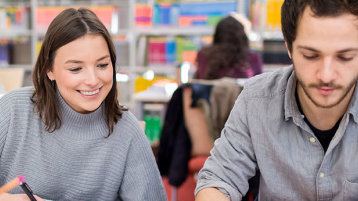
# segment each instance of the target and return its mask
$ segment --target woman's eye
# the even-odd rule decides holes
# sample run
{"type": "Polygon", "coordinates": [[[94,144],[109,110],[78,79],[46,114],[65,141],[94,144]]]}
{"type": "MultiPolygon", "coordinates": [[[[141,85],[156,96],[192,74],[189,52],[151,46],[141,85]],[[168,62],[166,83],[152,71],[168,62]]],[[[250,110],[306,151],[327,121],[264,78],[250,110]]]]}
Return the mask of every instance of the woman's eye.
{"type": "Polygon", "coordinates": [[[81,68],[80,67],[77,67],[73,68],[68,69],[72,72],[77,72],[81,70],[81,68]]]}
{"type": "Polygon", "coordinates": [[[107,63],[105,64],[99,64],[98,67],[103,68],[107,67],[109,64],[107,63]]]}

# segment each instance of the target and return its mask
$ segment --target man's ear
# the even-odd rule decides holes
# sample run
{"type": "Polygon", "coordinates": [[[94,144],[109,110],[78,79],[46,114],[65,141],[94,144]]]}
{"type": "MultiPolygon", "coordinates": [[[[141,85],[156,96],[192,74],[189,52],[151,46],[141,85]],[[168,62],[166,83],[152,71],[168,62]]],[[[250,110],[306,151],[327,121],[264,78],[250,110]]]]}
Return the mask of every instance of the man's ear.
{"type": "Polygon", "coordinates": [[[52,81],[56,80],[55,79],[55,77],[52,71],[49,70],[47,73],[48,78],[52,81]]]}
{"type": "Polygon", "coordinates": [[[287,44],[287,41],[285,41],[286,50],[287,50],[289,58],[292,60],[292,56],[287,44]]]}

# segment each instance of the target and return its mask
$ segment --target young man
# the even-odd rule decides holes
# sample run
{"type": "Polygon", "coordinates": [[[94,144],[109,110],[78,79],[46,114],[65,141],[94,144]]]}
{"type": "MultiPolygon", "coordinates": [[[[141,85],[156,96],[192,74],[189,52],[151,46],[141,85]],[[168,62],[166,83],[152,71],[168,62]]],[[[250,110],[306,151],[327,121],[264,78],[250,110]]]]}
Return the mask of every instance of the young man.
{"type": "Polygon", "coordinates": [[[358,74],[358,0],[285,0],[282,9],[282,28],[289,54],[293,62],[293,66],[268,74],[261,75],[247,81],[233,109],[220,138],[216,142],[210,156],[199,174],[196,192],[196,201],[241,200],[248,190],[248,179],[254,176],[256,168],[260,169],[261,174],[260,179],[259,200],[337,200],[358,200],[358,91],[356,87],[358,74]]]}

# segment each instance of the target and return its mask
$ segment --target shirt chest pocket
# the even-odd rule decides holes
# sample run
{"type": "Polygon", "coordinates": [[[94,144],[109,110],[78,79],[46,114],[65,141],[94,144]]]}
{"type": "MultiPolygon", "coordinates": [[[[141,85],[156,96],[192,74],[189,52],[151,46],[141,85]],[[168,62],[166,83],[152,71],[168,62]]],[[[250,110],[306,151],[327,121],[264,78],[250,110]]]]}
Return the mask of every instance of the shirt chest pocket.
{"type": "Polygon", "coordinates": [[[344,201],[358,201],[358,180],[355,180],[354,182],[347,180],[344,181],[343,190],[343,195],[344,201]]]}

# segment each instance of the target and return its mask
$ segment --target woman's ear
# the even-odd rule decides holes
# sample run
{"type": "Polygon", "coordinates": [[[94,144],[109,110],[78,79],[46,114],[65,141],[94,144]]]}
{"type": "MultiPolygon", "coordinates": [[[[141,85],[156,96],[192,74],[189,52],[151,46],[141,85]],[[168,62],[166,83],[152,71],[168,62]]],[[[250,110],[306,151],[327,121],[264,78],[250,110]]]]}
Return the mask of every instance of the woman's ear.
{"type": "Polygon", "coordinates": [[[52,81],[56,80],[55,79],[55,77],[52,71],[48,71],[47,74],[48,78],[52,81]]]}

